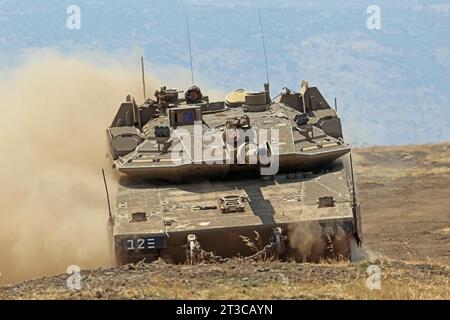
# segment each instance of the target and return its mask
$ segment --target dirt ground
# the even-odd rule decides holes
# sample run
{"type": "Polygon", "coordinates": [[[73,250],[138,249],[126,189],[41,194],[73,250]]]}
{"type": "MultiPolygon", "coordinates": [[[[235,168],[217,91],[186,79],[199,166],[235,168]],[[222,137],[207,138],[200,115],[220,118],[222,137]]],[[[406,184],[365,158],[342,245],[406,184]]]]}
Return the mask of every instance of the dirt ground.
{"type": "Polygon", "coordinates": [[[428,146],[373,147],[355,150],[356,170],[358,174],[358,187],[363,215],[363,228],[365,244],[367,248],[390,258],[412,260],[430,260],[450,264],[450,144],[437,144],[428,146]]]}
{"type": "Polygon", "coordinates": [[[318,264],[303,264],[275,262],[248,262],[234,261],[222,264],[206,264],[194,266],[167,265],[163,263],[127,265],[114,268],[101,268],[97,270],[82,271],[82,289],[77,291],[68,290],[66,286],[67,275],[63,275],[28,281],[20,284],[0,287],[0,299],[170,299],[174,298],[203,299],[350,299],[450,299],[450,143],[424,146],[375,147],[354,149],[354,157],[359,197],[362,206],[365,259],[357,262],[326,262],[318,264]],[[381,269],[381,290],[371,290],[367,288],[367,266],[376,264],[381,269]]]}

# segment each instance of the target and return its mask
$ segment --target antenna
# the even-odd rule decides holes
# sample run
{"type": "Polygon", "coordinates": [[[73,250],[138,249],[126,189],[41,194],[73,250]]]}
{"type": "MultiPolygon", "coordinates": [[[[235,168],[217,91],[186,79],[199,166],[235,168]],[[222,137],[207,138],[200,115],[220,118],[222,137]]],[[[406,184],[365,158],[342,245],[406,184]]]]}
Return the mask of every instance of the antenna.
{"type": "Polygon", "coordinates": [[[264,34],[263,30],[262,19],[259,5],[258,7],[258,11],[260,27],[262,41],[264,54],[266,71],[266,78],[268,84],[269,82],[269,76],[268,67],[266,50],[264,34]]]}
{"type": "Polygon", "coordinates": [[[352,154],[350,152],[350,165],[351,171],[352,185],[353,203],[353,207],[356,207],[356,193],[354,177],[353,164],[352,158],[352,154]]]}
{"type": "Polygon", "coordinates": [[[145,76],[144,69],[144,60],[142,56],[141,57],[141,70],[142,74],[143,88],[144,102],[144,104],[147,99],[146,96],[145,76]]]}
{"type": "Polygon", "coordinates": [[[191,74],[191,78],[192,86],[194,83],[194,75],[193,70],[192,55],[191,44],[190,29],[188,15],[186,10],[185,18],[186,16],[186,22],[187,32],[189,51],[190,64],[191,74]]]}
{"type": "Polygon", "coordinates": [[[335,96],[334,100],[334,104],[335,110],[337,113],[337,99],[335,96]]]}
{"type": "Polygon", "coordinates": [[[108,209],[109,215],[110,220],[112,220],[112,216],[110,202],[109,194],[106,179],[104,170],[102,167],[102,172],[104,184],[107,198],[108,209]]]}

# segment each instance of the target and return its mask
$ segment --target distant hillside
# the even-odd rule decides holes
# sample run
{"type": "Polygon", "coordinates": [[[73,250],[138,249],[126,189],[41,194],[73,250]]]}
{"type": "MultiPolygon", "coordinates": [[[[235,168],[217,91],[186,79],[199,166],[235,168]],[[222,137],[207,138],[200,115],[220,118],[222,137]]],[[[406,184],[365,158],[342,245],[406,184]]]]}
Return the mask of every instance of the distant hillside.
{"type": "MultiPolygon", "coordinates": [[[[424,0],[415,1],[401,0],[394,1],[380,0],[374,3],[380,8],[380,30],[367,28],[369,2],[354,0],[343,3],[330,1],[258,0],[261,9],[269,69],[269,76],[273,95],[278,94],[284,86],[299,91],[300,80],[304,79],[319,87],[331,103],[337,97],[347,139],[360,146],[378,144],[412,144],[443,141],[450,136],[450,92],[447,87],[450,81],[450,4],[432,4],[424,0]]],[[[120,56],[130,67],[137,66],[139,54],[144,54],[149,65],[148,69],[166,81],[169,87],[183,83],[183,88],[191,84],[185,16],[186,10],[189,15],[195,84],[225,92],[239,88],[261,89],[266,76],[257,9],[254,1],[228,0],[209,1],[201,0],[181,0],[113,2],[80,0],[76,2],[81,11],[81,30],[66,29],[67,1],[49,0],[38,2],[20,1],[0,1],[0,68],[17,64],[23,59],[23,54],[34,55],[38,48],[56,47],[68,54],[82,53],[95,59],[97,64],[105,63],[99,52],[120,56]],[[135,62],[123,51],[136,52],[135,62]]]]}

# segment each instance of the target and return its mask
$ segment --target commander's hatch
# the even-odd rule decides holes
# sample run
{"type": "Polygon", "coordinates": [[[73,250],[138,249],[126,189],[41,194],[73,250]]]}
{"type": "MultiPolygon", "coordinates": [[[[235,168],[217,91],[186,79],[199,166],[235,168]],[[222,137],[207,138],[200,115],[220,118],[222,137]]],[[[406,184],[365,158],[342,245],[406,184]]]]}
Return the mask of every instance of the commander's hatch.
{"type": "Polygon", "coordinates": [[[201,106],[185,106],[181,107],[170,108],[169,111],[170,126],[175,128],[176,127],[186,125],[193,125],[197,121],[202,121],[202,117],[201,106]]]}

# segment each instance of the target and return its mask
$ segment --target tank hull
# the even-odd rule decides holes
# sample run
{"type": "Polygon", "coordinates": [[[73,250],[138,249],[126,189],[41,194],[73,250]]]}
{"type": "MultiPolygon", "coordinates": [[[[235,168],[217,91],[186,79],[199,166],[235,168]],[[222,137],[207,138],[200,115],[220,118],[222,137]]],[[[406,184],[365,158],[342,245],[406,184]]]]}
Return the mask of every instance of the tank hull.
{"type": "Polygon", "coordinates": [[[264,247],[274,243],[275,230],[279,230],[281,238],[278,242],[283,250],[269,250],[262,255],[266,257],[276,257],[284,260],[307,261],[317,261],[323,258],[333,258],[348,259],[351,255],[350,242],[361,234],[359,212],[354,209],[344,165],[337,164],[333,171],[275,175],[269,179],[239,179],[232,181],[223,181],[182,184],[176,185],[148,185],[142,184],[121,186],[116,197],[116,217],[113,223],[114,244],[117,259],[119,263],[135,262],[144,260],[149,262],[159,258],[175,263],[183,263],[189,260],[189,236],[195,236],[195,244],[200,248],[205,260],[221,260],[227,258],[252,256],[264,247]],[[235,207],[227,208],[222,199],[236,199],[235,207]]]}

